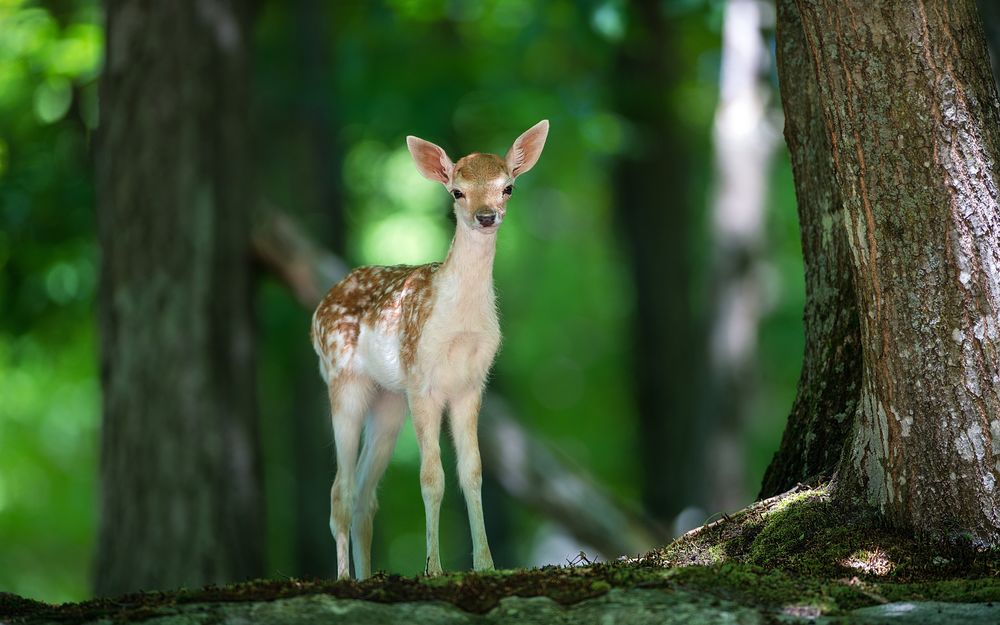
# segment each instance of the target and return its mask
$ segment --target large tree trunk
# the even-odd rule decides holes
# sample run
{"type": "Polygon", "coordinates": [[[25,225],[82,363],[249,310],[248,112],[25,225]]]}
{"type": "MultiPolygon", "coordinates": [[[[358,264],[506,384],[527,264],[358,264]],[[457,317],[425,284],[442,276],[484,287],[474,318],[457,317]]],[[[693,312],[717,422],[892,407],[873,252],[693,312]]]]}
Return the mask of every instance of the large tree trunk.
{"type": "Polygon", "coordinates": [[[677,467],[695,467],[705,456],[706,428],[700,414],[704,373],[704,329],[694,302],[694,234],[700,201],[693,182],[694,140],[672,102],[672,89],[680,79],[681,62],[674,47],[678,33],[671,31],[657,0],[645,0],[632,4],[633,19],[617,60],[615,96],[617,111],[632,124],[634,142],[623,154],[614,174],[615,212],[626,240],[636,298],[633,345],[636,399],[640,432],[638,439],[644,507],[659,521],[670,521],[687,506],[704,506],[705,492],[701,471],[671,471],[677,467]]]}
{"type": "Polygon", "coordinates": [[[835,227],[846,233],[860,323],[863,369],[854,421],[837,480],[836,496],[845,501],[866,500],[892,523],[936,536],[967,535],[984,544],[1000,544],[1000,355],[1000,210],[997,203],[1000,149],[997,99],[982,30],[974,1],[873,3],[857,0],[785,0],[782,15],[786,19],[798,11],[804,36],[801,54],[812,69],[829,145],[791,148],[830,151],[835,184],[844,207],[835,227]]]}
{"type": "Polygon", "coordinates": [[[264,538],[254,387],[254,344],[248,247],[251,194],[247,165],[245,17],[239,2],[173,3],[107,1],[107,64],[101,85],[101,133],[97,152],[99,192],[98,223],[102,255],[100,302],[102,387],[104,395],[101,459],[101,514],[96,569],[96,592],[103,595],[135,590],[191,586],[248,578],[262,574],[264,538]]]}
{"type": "Polygon", "coordinates": [[[813,478],[832,475],[840,459],[853,418],[860,390],[861,362],[860,336],[846,229],[843,225],[843,205],[839,189],[834,183],[834,166],[830,141],[823,118],[821,95],[795,3],[781,0],[777,4],[777,58],[782,101],[785,114],[785,139],[790,151],[796,189],[805,275],[806,304],[804,316],[805,350],[797,393],[780,447],[765,474],[759,498],[767,498],[792,488],[796,483],[813,478]]]}

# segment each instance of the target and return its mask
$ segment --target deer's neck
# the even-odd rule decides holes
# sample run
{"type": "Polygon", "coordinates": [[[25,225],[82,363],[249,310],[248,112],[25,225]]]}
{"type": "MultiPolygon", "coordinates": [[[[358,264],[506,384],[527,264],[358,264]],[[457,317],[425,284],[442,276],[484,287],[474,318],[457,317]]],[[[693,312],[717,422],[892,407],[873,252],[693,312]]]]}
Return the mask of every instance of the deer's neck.
{"type": "Polygon", "coordinates": [[[496,233],[488,234],[476,233],[460,222],[456,225],[456,232],[447,256],[435,278],[438,295],[446,301],[468,305],[482,302],[492,306],[494,299],[493,280],[492,273],[496,247],[496,233]]]}

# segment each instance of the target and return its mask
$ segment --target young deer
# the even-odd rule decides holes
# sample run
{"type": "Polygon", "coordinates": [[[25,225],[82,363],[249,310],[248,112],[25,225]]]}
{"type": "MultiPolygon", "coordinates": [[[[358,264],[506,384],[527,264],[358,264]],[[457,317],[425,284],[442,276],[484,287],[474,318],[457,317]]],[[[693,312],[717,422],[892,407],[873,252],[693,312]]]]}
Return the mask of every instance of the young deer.
{"type": "Polygon", "coordinates": [[[482,391],[501,338],[492,277],[497,231],[502,223],[515,178],[535,166],[548,133],[548,121],[541,121],[517,138],[504,159],[492,154],[472,153],[453,164],[441,147],[415,137],[407,137],[408,148],[422,176],[443,184],[455,199],[456,231],[445,262],[418,266],[364,267],[355,270],[330,290],[314,314],[311,334],[331,403],[338,472],[331,491],[331,530],[336,541],[338,577],[349,578],[348,537],[352,539],[356,577],[363,579],[371,575],[370,552],[376,487],[387,466],[409,403],[420,450],[420,480],[426,519],[426,573],[441,573],[438,538],[439,509],[445,487],[439,445],[442,412],[447,409],[456,450],[460,483],[467,504],[476,570],[491,569],[493,564],[485,530],[481,498],[481,462],[476,431],[482,391]],[[362,428],[366,438],[358,459],[362,428]]]}

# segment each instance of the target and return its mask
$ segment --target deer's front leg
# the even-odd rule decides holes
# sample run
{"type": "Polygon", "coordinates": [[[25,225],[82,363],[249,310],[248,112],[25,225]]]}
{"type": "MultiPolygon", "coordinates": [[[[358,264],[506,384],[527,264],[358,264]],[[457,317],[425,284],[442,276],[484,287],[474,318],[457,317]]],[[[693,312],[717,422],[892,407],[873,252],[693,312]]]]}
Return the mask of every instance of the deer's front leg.
{"type": "Polygon", "coordinates": [[[426,532],[426,559],[425,572],[429,575],[436,575],[442,572],[439,550],[439,512],[444,490],[444,476],[440,455],[440,428],[443,406],[441,402],[425,396],[416,396],[410,393],[410,406],[421,458],[420,478],[422,495],[425,508],[426,532]]]}
{"type": "Polygon", "coordinates": [[[478,417],[481,401],[481,392],[477,389],[460,397],[451,403],[449,413],[453,438],[455,443],[460,484],[466,501],[473,547],[473,562],[475,570],[488,570],[494,567],[485,529],[481,492],[482,480],[482,469],[478,438],[478,417]]]}

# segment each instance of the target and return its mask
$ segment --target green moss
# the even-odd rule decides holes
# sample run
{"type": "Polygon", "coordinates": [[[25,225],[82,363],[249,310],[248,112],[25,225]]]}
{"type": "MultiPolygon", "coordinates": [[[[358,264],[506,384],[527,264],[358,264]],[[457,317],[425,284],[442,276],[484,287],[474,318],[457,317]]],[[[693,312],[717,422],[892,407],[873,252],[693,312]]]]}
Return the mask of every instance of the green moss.
{"type": "Polygon", "coordinates": [[[910,584],[883,584],[879,586],[882,596],[891,601],[916,600],[929,600],[951,602],[993,602],[1000,601],[1000,579],[993,577],[988,578],[948,580],[910,584]]]}
{"type": "Polygon", "coordinates": [[[711,596],[772,612],[803,611],[809,614],[835,614],[888,601],[927,600],[970,602],[1000,601],[1000,580],[993,578],[937,581],[903,584],[886,581],[867,581],[854,577],[827,578],[795,574],[786,570],[736,562],[666,568],[640,563],[619,562],[581,567],[548,567],[544,569],[500,571],[486,574],[453,573],[431,578],[379,575],[364,582],[317,580],[260,581],[192,591],[141,594],[56,607],[7,596],[0,606],[7,609],[5,616],[30,616],[80,622],[100,617],[124,621],[145,619],[182,604],[245,601],[263,601],[315,594],[387,603],[403,601],[445,601],[470,612],[485,613],[497,605],[503,596],[546,596],[566,605],[603,595],[614,588],[675,589],[711,596]]]}
{"type": "Polygon", "coordinates": [[[805,489],[758,503],[690,533],[662,549],[635,560],[567,567],[450,573],[435,577],[405,577],[381,574],[363,582],[323,580],[267,580],[199,590],[143,594],[58,607],[26,601],[11,595],[0,595],[0,613],[50,616],[65,620],[80,620],[96,615],[123,620],[146,618],[171,605],[239,601],[264,601],[314,593],[379,602],[442,600],[471,612],[487,613],[505,597],[547,597],[567,605],[603,595],[614,588],[655,588],[689,590],[769,610],[813,615],[835,613],[889,601],[928,600],[959,602],[1000,601],[1000,552],[976,549],[967,543],[921,543],[906,533],[882,526],[874,518],[837,507],[824,488],[805,489]]]}
{"type": "Polygon", "coordinates": [[[749,563],[765,567],[775,567],[815,575],[828,575],[840,572],[837,562],[853,549],[855,536],[849,527],[835,522],[844,520],[831,503],[825,493],[804,493],[794,500],[769,512],[750,543],[744,559],[749,563]]]}
{"type": "Polygon", "coordinates": [[[414,578],[421,585],[432,588],[439,588],[448,586],[456,583],[460,583],[462,575],[459,573],[443,573],[443,574],[432,576],[422,576],[414,578]]]}
{"type": "Polygon", "coordinates": [[[780,571],[770,571],[753,566],[737,564],[723,564],[716,566],[696,566],[674,569],[671,577],[673,582],[680,586],[710,592],[724,598],[732,599],[744,604],[771,607],[780,607],[791,604],[804,605],[812,605],[826,609],[831,607],[821,600],[821,593],[803,580],[794,578],[780,571]]]}
{"type": "Polygon", "coordinates": [[[996,576],[1000,571],[1000,551],[979,549],[963,541],[943,542],[921,541],[908,532],[886,526],[874,517],[859,510],[846,510],[831,500],[829,490],[822,488],[801,488],[786,495],[756,503],[736,514],[694,531],[647,557],[647,563],[668,567],[697,564],[734,563],[781,570],[792,574],[825,579],[843,577],[874,581],[912,582],[996,576]]]}
{"type": "Polygon", "coordinates": [[[711,567],[697,566],[672,569],[671,580],[678,586],[710,593],[742,604],[777,610],[783,610],[792,606],[814,608],[822,613],[837,613],[886,602],[909,601],[984,602],[1000,601],[1000,580],[993,578],[964,579],[904,584],[889,582],[867,582],[855,577],[830,579],[793,575],[779,569],[767,569],[751,565],[730,563],[711,567]]]}

